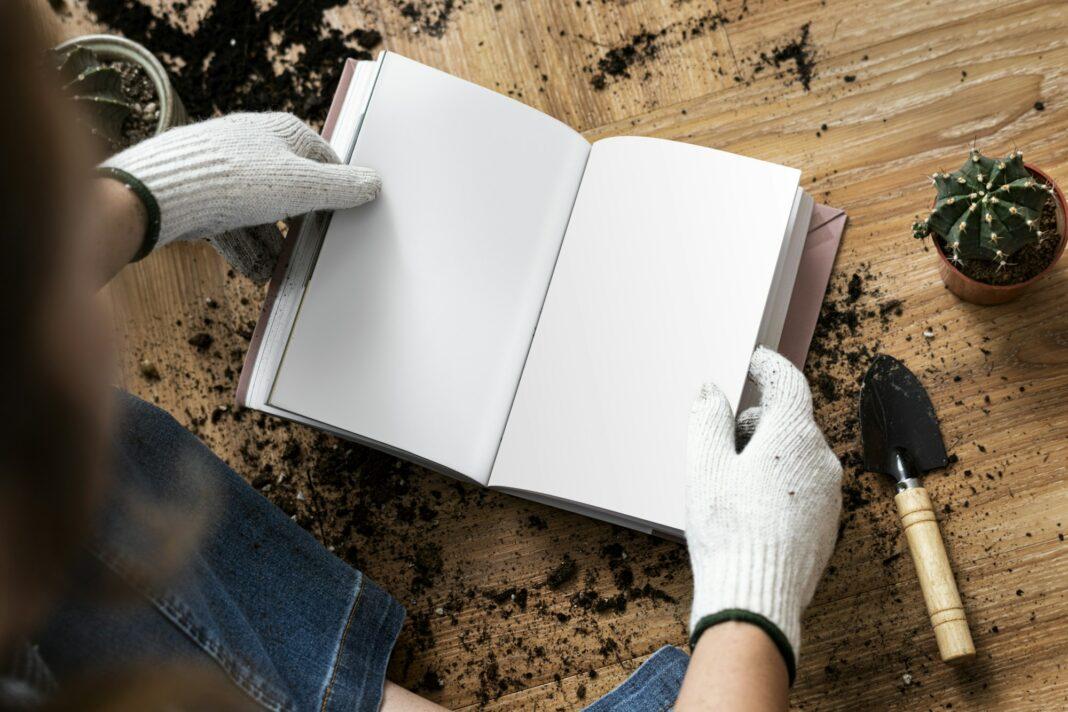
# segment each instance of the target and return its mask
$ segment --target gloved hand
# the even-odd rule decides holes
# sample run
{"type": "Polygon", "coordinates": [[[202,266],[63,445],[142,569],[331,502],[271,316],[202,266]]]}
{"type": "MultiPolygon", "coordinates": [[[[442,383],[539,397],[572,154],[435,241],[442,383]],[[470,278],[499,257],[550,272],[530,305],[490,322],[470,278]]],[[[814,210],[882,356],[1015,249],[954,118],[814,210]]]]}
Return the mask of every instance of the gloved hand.
{"type": "Polygon", "coordinates": [[[744,411],[737,426],[727,398],[712,384],[705,384],[692,408],[689,427],[686,531],[695,587],[690,625],[692,645],[709,626],[729,619],[755,623],[767,632],[784,656],[792,683],[800,644],[800,618],[834,549],[841,503],[841,465],[813,419],[811,394],[806,379],[791,363],[773,351],[760,346],[752,356],[749,375],[761,389],[761,405],[744,411]]]}
{"type": "Polygon", "coordinates": [[[129,184],[145,204],[150,219],[146,239],[135,260],[146,256],[157,244],[206,237],[242,272],[257,279],[267,277],[281,246],[277,230],[271,225],[282,219],[311,211],[351,208],[375,198],[381,185],[378,174],[372,169],[340,164],[337,155],[320,136],[293,115],[284,113],[241,113],[176,128],[133,146],[106,160],[100,172],[129,184]],[[226,232],[240,227],[265,225],[268,229],[226,232]]]}

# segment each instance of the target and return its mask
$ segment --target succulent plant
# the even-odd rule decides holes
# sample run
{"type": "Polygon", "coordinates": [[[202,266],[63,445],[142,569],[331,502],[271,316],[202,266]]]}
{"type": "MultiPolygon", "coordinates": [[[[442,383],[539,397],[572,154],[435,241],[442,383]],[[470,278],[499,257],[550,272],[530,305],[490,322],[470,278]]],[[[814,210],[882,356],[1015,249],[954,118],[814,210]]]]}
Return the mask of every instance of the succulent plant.
{"type": "Polygon", "coordinates": [[[112,149],[121,147],[123,124],[135,109],[134,105],[124,97],[121,76],[118,70],[100,61],[96,53],[85,47],[76,46],[71,50],[53,53],[56,67],[61,79],[63,92],[80,108],[79,122],[87,122],[90,132],[107,142],[112,149]]]}
{"type": "Polygon", "coordinates": [[[1039,243],[1054,235],[1044,234],[1039,226],[1041,213],[1053,190],[1051,186],[1035,179],[1025,166],[1021,152],[1017,150],[1002,159],[988,158],[974,149],[962,168],[953,173],[939,172],[930,177],[937,190],[936,202],[929,216],[913,226],[914,237],[921,238],[934,234],[943,241],[950,261],[959,264],[964,260],[978,260],[997,263],[999,268],[1008,265],[1007,258],[1026,246],[1039,243]]]}

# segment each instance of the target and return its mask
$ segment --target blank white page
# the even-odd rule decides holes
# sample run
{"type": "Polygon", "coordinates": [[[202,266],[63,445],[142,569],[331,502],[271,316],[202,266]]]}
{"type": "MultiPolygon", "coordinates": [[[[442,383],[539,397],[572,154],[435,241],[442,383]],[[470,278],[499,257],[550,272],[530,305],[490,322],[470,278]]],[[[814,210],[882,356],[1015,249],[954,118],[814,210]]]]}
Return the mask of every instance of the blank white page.
{"type": "Polygon", "coordinates": [[[800,178],[797,170],[697,146],[646,138],[614,138],[594,144],[490,481],[491,485],[530,491],[613,512],[674,530],[684,529],[685,434],[691,405],[703,381],[716,381],[737,408],[786,233],[800,178]]]}
{"type": "Polygon", "coordinates": [[[566,125],[504,96],[391,53],[386,52],[350,162],[376,168],[382,176],[383,190],[373,203],[334,214],[297,317],[269,402],[275,406],[401,451],[486,483],[587,157],[590,145],[566,125]]]}

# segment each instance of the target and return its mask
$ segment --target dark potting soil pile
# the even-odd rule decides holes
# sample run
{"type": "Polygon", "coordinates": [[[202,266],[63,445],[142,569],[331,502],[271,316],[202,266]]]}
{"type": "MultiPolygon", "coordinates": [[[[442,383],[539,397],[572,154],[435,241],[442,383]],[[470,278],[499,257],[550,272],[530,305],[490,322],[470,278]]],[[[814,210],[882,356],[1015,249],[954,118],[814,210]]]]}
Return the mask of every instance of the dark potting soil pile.
{"type": "MultiPolygon", "coordinates": [[[[84,0],[96,20],[118,33],[142,43],[158,56],[170,72],[175,88],[193,120],[231,111],[288,110],[315,124],[323,121],[345,57],[368,60],[383,41],[380,32],[372,26],[341,31],[325,17],[329,10],[350,5],[350,0],[279,0],[267,4],[251,0],[229,0],[209,4],[205,13],[202,5],[179,0],[163,14],[151,0],[84,0]]],[[[603,90],[616,80],[652,78],[652,63],[662,52],[708,34],[749,13],[744,3],[734,17],[715,10],[653,30],[643,30],[610,47],[581,36],[577,37],[603,49],[591,55],[585,69],[595,90],[603,90]]],[[[799,81],[807,91],[814,75],[815,61],[807,23],[797,36],[743,61],[751,67],[751,77],[734,76],[735,81],[748,82],[769,67],[789,82],[799,81]]],[[[467,6],[466,0],[389,0],[393,11],[410,23],[407,30],[436,38],[443,37],[455,15],[467,6]]],[[[716,50],[707,69],[722,74],[733,59],[720,61],[716,50]]],[[[375,14],[374,9],[363,11],[371,19],[375,14]]]]}
{"type": "MultiPolygon", "coordinates": [[[[345,58],[371,59],[370,51],[381,43],[381,34],[373,28],[358,28],[343,32],[329,25],[324,14],[329,10],[346,5],[348,0],[278,0],[261,11],[262,4],[253,0],[228,0],[212,3],[201,19],[199,3],[195,9],[183,1],[175,5],[165,14],[157,14],[154,3],[143,0],[86,0],[86,5],[97,20],[118,33],[139,42],[157,55],[169,70],[176,89],[192,119],[205,118],[221,112],[281,110],[292,111],[314,122],[323,121],[345,58]]],[[[428,21],[434,27],[448,19],[446,4],[428,21]]]]}
{"type": "MultiPolygon", "coordinates": [[[[1043,234],[1050,237],[1041,242],[1027,245],[1009,257],[1007,266],[999,268],[998,263],[978,260],[962,260],[962,264],[956,267],[965,275],[980,282],[993,285],[1011,285],[1026,281],[1043,271],[1055,258],[1057,250],[1063,238],[1058,228],[1056,216],[1056,201],[1052,196],[1043,207],[1039,221],[1039,228],[1043,234]]],[[[944,253],[948,254],[945,243],[939,236],[934,236],[944,253]]]]}
{"type": "Polygon", "coordinates": [[[131,114],[123,121],[120,149],[130,146],[155,134],[159,119],[160,105],[155,86],[141,66],[116,60],[109,65],[118,71],[121,79],[122,95],[131,105],[131,114]]]}

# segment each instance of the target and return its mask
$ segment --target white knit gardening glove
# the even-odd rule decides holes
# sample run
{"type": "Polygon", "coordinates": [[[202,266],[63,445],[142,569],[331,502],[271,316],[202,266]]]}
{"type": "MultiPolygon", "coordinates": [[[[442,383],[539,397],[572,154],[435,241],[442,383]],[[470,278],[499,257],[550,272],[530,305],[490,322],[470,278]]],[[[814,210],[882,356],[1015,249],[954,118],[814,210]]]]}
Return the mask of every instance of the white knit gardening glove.
{"type": "Polygon", "coordinates": [[[246,275],[262,279],[268,275],[281,246],[278,232],[272,225],[279,220],[317,210],[333,210],[354,207],[375,198],[381,185],[379,175],[372,169],[341,164],[331,146],[299,119],[288,113],[240,113],[172,129],[133,146],[108,159],[101,167],[101,173],[125,182],[139,195],[149,214],[149,230],[144,244],[135,259],[145,257],[154,247],[175,241],[208,237],[230,262],[246,275]],[[248,231],[234,229],[260,225],[248,231]]]}
{"type": "Polygon", "coordinates": [[[784,656],[792,683],[800,644],[800,618],[834,549],[841,503],[841,466],[813,418],[811,394],[805,377],[781,355],[760,346],[751,357],[749,376],[761,390],[761,405],[744,411],[737,424],[727,399],[713,384],[705,384],[693,406],[689,422],[686,533],[693,573],[694,593],[690,625],[692,645],[709,626],[729,619],[755,623],[768,633],[784,656]]]}

